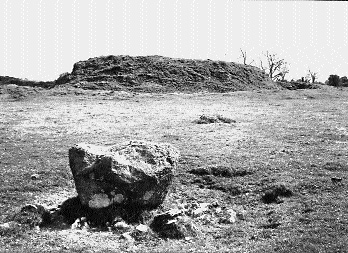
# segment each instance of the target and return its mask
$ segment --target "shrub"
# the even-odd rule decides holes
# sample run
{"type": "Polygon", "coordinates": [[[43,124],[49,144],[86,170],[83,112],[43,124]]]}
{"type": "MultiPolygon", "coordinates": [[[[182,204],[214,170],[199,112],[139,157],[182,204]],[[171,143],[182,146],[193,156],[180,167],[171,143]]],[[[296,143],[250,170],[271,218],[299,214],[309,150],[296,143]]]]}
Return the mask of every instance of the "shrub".
{"type": "Polygon", "coordinates": [[[340,77],[337,75],[330,75],[328,79],[328,85],[338,87],[340,83],[340,77]]]}
{"type": "Polygon", "coordinates": [[[262,201],[267,204],[274,203],[279,203],[283,202],[279,199],[280,196],[285,197],[289,197],[293,195],[292,191],[285,186],[283,185],[273,185],[273,186],[266,190],[263,196],[262,197],[262,201]]]}
{"type": "Polygon", "coordinates": [[[340,85],[344,87],[348,87],[348,78],[345,76],[344,76],[340,78],[340,85]]]}

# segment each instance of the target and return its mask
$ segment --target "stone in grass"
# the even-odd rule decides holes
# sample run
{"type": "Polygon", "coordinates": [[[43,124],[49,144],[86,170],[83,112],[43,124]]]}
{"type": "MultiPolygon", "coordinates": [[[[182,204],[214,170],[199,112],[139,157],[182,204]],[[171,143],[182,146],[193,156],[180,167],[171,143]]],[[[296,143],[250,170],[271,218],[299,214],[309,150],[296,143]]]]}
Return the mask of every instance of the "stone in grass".
{"type": "Polygon", "coordinates": [[[220,215],[220,217],[218,221],[219,223],[228,224],[232,224],[236,222],[237,218],[237,213],[232,209],[227,209],[222,212],[223,214],[223,216],[220,215]]]}
{"type": "Polygon", "coordinates": [[[195,237],[197,234],[197,230],[192,219],[184,215],[181,211],[175,210],[171,210],[155,216],[151,224],[150,223],[150,228],[155,232],[162,238],[177,239],[184,239],[187,237],[195,237]]]}
{"type": "Polygon", "coordinates": [[[151,230],[150,231],[149,227],[143,224],[140,224],[130,231],[122,233],[121,235],[121,239],[124,239],[128,241],[128,242],[141,241],[148,241],[155,236],[151,230]]]}
{"type": "Polygon", "coordinates": [[[18,234],[20,234],[24,229],[22,225],[15,221],[10,221],[8,222],[7,222],[0,224],[0,236],[4,236],[9,235],[7,236],[18,234]]]}
{"type": "Polygon", "coordinates": [[[132,227],[132,226],[128,224],[124,221],[118,221],[114,224],[113,225],[113,229],[120,231],[126,231],[131,229],[132,227]]]}
{"type": "Polygon", "coordinates": [[[76,220],[71,226],[71,229],[76,229],[87,230],[91,227],[89,225],[86,217],[82,217],[77,219],[76,220]]]}
{"type": "Polygon", "coordinates": [[[30,227],[35,227],[44,225],[49,223],[50,221],[50,212],[43,207],[44,206],[32,204],[28,204],[24,206],[23,206],[20,211],[14,214],[11,220],[16,222],[20,224],[24,224],[29,226],[30,227]]]}
{"type": "Polygon", "coordinates": [[[197,208],[192,211],[192,216],[194,217],[198,217],[205,213],[209,212],[211,208],[211,204],[209,203],[200,203],[197,208]]]}
{"type": "Polygon", "coordinates": [[[40,175],[38,174],[33,174],[30,176],[31,180],[36,180],[40,179],[40,175]]]}
{"type": "Polygon", "coordinates": [[[226,124],[236,123],[236,121],[232,119],[225,117],[224,117],[220,115],[201,115],[199,119],[194,121],[194,123],[199,124],[203,124],[220,123],[228,123],[226,124]]]}
{"type": "Polygon", "coordinates": [[[153,209],[162,204],[171,184],[177,166],[179,155],[179,151],[169,144],[163,144],[141,141],[132,141],[125,143],[106,147],[87,144],[78,144],[69,149],[69,160],[70,166],[74,179],[77,192],[82,205],[86,206],[91,209],[102,209],[117,206],[130,211],[135,210],[139,211],[149,209],[153,209]]]}
{"type": "Polygon", "coordinates": [[[148,226],[143,224],[139,224],[139,225],[135,227],[135,229],[131,232],[131,236],[137,241],[148,241],[155,236],[154,234],[148,226]]]}
{"type": "Polygon", "coordinates": [[[292,191],[285,186],[283,185],[275,185],[267,189],[262,197],[262,201],[267,204],[274,203],[280,203],[283,201],[278,197],[289,197],[293,195],[292,191]]]}
{"type": "Polygon", "coordinates": [[[127,240],[129,242],[134,242],[135,239],[132,237],[131,232],[126,232],[122,234],[121,234],[120,238],[123,239],[127,240]]]}
{"type": "Polygon", "coordinates": [[[139,224],[139,225],[135,227],[136,230],[143,233],[148,232],[149,228],[148,226],[143,224],[139,224]]]}

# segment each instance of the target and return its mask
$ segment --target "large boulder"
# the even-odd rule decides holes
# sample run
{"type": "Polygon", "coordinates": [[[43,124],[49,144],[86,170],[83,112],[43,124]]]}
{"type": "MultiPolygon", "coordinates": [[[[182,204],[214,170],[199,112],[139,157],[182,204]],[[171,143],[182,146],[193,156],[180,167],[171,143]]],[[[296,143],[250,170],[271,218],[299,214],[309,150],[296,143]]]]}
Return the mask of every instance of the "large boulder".
{"type": "Polygon", "coordinates": [[[89,208],[96,209],[106,208],[112,206],[119,206],[134,209],[150,209],[155,208],[162,204],[171,184],[177,165],[179,154],[178,150],[173,147],[169,144],[160,144],[142,141],[129,141],[131,142],[106,147],[82,143],[71,147],[69,151],[69,160],[70,166],[74,179],[77,192],[82,205],[88,206],[89,208]]]}

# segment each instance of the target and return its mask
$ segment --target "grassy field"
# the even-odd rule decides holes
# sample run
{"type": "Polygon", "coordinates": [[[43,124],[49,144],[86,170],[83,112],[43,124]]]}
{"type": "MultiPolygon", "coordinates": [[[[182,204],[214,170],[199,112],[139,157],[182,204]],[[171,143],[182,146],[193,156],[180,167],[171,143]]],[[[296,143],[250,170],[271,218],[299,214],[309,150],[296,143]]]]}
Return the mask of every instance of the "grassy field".
{"type": "Polygon", "coordinates": [[[316,90],[278,91],[256,91],[225,93],[169,94],[144,94],[108,92],[63,91],[35,92],[29,96],[9,96],[3,93],[0,97],[0,223],[5,222],[7,216],[18,210],[26,203],[38,203],[47,206],[56,206],[68,198],[76,195],[74,184],[68,163],[68,149],[75,143],[84,142],[107,145],[137,139],[171,143],[181,151],[181,158],[172,189],[164,202],[164,209],[175,207],[181,203],[218,202],[220,206],[240,210],[244,213],[244,219],[238,219],[234,224],[218,224],[196,220],[201,234],[191,240],[164,240],[156,239],[131,243],[119,238],[118,234],[106,231],[86,231],[47,227],[40,230],[29,230],[2,234],[0,238],[0,252],[231,252],[348,252],[348,203],[347,199],[348,165],[348,90],[324,87],[316,90]],[[282,185],[293,194],[276,203],[264,203],[261,198],[269,188],[282,185]],[[192,169],[221,167],[237,173],[227,176],[202,176],[189,173],[192,169]],[[237,122],[231,123],[195,124],[201,114],[220,114],[237,122]],[[39,174],[38,180],[31,180],[31,174],[39,174]]]}

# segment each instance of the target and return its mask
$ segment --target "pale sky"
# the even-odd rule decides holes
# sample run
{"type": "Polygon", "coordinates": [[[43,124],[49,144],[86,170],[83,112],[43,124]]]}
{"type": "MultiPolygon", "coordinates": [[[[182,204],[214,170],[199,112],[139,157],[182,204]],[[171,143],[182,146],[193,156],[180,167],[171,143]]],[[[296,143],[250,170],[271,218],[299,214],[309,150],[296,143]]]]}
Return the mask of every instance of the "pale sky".
{"type": "Polygon", "coordinates": [[[71,72],[74,62],[104,55],[159,55],[177,58],[206,59],[240,62],[240,48],[246,50],[250,59],[258,62],[264,51],[269,50],[290,63],[290,72],[287,78],[299,78],[306,75],[308,67],[319,74],[319,80],[325,81],[331,73],[341,76],[348,75],[348,3],[342,2],[303,1],[299,2],[283,1],[250,1],[206,0],[113,0],[0,0],[0,32],[2,36],[0,40],[0,74],[34,80],[55,80],[62,72],[71,72]]]}

